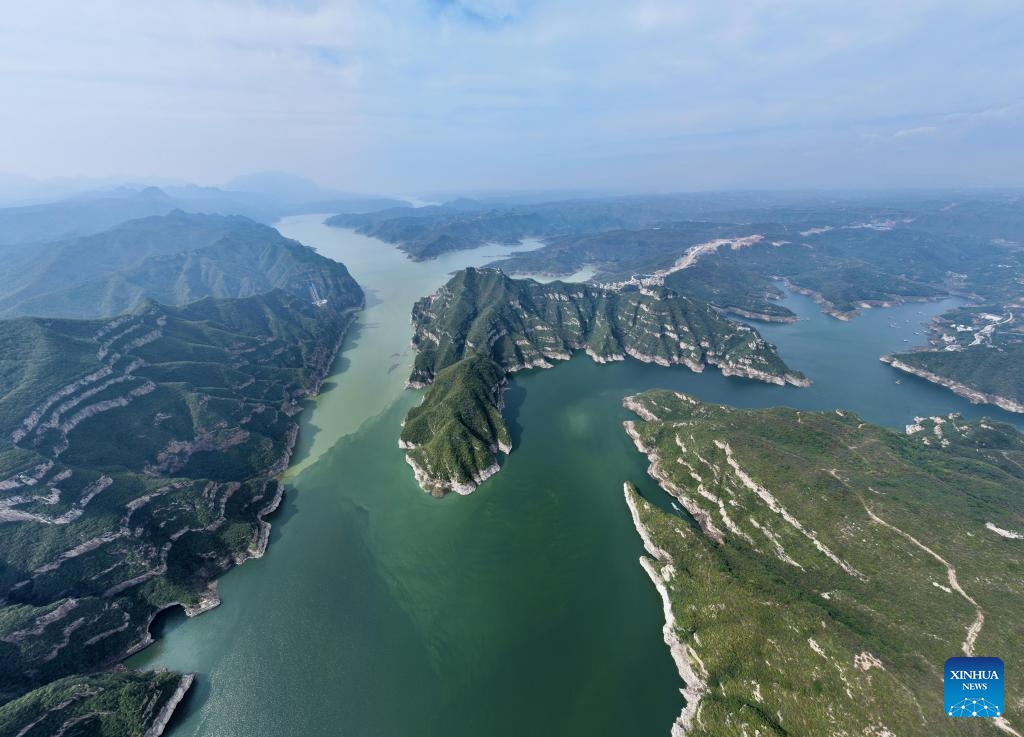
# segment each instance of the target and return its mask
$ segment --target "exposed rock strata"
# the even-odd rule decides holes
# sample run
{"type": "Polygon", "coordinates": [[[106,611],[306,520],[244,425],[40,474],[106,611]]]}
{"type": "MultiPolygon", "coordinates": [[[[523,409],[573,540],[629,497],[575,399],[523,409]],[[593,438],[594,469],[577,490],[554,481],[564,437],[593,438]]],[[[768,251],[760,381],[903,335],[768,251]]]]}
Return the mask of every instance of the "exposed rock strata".
{"type": "Polygon", "coordinates": [[[921,368],[909,365],[892,356],[882,356],[880,360],[899,370],[944,387],[976,404],[991,404],[1011,412],[1024,413],[1024,403],[1008,398],[983,392],[964,384],[921,368]]]}
{"type": "Polygon", "coordinates": [[[177,688],[170,698],[166,701],[159,711],[149,729],[145,732],[144,737],[160,737],[163,733],[175,710],[193,683],[195,676],[194,674],[183,674],[177,688]]]}
{"type": "Polygon", "coordinates": [[[654,544],[647,529],[641,520],[637,504],[647,504],[627,482],[624,486],[624,494],[634,525],[644,544],[645,549],[651,557],[641,556],[640,563],[658,592],[662,602],[664,618],[663,637],[685,687],[680,691],[686,704],[672,726],[671,734],[675,737],[683,737],[692,726],[700,708],[701,699],[708,689],[707,676],[700,658],[694,649],[679,639],[675,617],[666,583],[666,572],[670,580],[673,562],[669,554],[654,544]]]}

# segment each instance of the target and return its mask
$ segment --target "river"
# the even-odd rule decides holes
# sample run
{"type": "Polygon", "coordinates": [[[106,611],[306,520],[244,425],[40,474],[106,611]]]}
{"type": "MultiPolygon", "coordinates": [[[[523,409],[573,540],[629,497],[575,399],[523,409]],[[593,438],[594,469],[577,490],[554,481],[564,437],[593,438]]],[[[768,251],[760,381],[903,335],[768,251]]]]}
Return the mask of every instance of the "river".
{"type": "Polygon", "coordinates": [[[644,474],[645,463],[621,430],[623,395],[660,386],[690,392],[706,400],[750,407],[786,404],[809,409],[849,408],[871,421],[899,428],[917,415],[949,412],[1021,422],[996,408],[977,407],[936,386],[894,371],[876,358],[920,342],[922,325],[952,302],[874,310],[846,323],[824,316],[808,298],[790,294],[785,303],[802,318],[793,325],[757,325],[788,362],[815,380],[811,388],[799,389],[629,361],[599,366],[582,356],[549,370],[528,371],[511,382],[506,408],[515,449],[500,473],[470,496],[435,499],[419,490],[397,444],[400,422],[420,394],[402,389],[411,364],[411,303],[442,285],[451,271],[516,249],[494,246],[416,264],[385,243],[322,225],[323,216],[296,216],[277,223],[278,230],[344,262],[367,293],[367,303],[322,394],[303,413],[300,441],[281,509],[275,515],[268,554],[231,571],[220,580],[222,606],[192,620],[177,612],[157,621],[154,644],[128,662],[130,666],[196,672],[199,678],[169,726],[172,737],[453,737],[547,735],[665,737],[681,706],[678,677],[661,637],[661,602],[636,560],[642,551],[621,495],[622,481],[631,479],[653,498],[659,492],[644,474]]]}

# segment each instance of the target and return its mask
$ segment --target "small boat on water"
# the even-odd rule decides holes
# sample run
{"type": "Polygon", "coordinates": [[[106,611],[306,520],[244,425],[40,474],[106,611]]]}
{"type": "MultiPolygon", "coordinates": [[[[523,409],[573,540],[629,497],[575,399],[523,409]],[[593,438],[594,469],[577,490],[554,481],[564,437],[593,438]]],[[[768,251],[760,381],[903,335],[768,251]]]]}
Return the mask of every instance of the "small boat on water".
{"type": "Polygon", "coordinates": [[[678,513],[682,514],[682,509],[679,507],[675,501],[672,501],[671,504],[672,508],[678,513]]]}

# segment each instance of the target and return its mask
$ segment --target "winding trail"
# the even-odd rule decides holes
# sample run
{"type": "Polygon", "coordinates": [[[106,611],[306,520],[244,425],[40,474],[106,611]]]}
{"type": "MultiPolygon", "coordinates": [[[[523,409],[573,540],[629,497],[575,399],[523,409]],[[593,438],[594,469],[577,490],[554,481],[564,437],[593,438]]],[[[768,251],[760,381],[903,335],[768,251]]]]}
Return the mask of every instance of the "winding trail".
{"type": "MultiPolygon", "coordinates": [[[[945,559],[908,533],[883,520],[870,509],[862,498],[861,502],[870,518],[875,522],[899,534],[933,557],[946,567],[948,579],[951,588],[959,594],[976,609],[976,617],[967,630],[966,637],[962,645],[963,652],[969,657],[974,656],[974,645],[984,623],[984,613],[979,604],[959,585],[956,569],[945,559]]],[[[1002,731],[1015,737],[1024,737],[1010,723],[1005,717],[1000,716],[993,719],[994,725],[1002,731]]]]}
{"type": "Polygon", "coordinates": [[[948,580],[950,587],[959,594],[976,609],[976,617],[967,630],[966,637],[962,645],[963,652],[969,657],[974,655],[974,645],[984,623],[984,612],[978,604],[959,584],[956,569],[946,560],[934,551],[906,532],[885,521],[873,512],[862,499],[861,502],[870,518],[875,522],[899,534],[926,552],[946,567],[948,580]]]}

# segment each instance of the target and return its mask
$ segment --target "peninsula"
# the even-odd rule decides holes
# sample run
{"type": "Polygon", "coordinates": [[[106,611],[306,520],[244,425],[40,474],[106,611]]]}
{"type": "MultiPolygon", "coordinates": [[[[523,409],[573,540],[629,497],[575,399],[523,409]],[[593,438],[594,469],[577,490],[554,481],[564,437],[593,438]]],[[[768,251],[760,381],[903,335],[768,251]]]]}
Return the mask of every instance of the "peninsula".
{"type": "MultiPolygon", "coordinates": [[[[648,554],[641,561],[665,601],[665,636],[685,685],[685,706],[675,726],[689,735],[894,734],[927,737],[947,730],[940,684],[946,657],[994,652],[1014,638],[1024,597],[1020,535],[1024,527],[1019,500],[1024,491],[1024,437],[1010,426],[986,421],[966,422],[957,416],[920,418],[902,433],[871,425],[849,412],[805,412],[787,408],[743,410],[703,403],[693,397],[668,391],[649,391],[624,401],[639,419],[625,422],[625,430],[650,463],[649,472],[670,498],[656,504],[627,483],[625,497],[648,554]]],[[[982,720],[963,720],[964,734],[989,734],[982,720]]]]}
{"type": "Polygon", "coordinates": [[[409,412],[400,442],[421,486],[430,493],[469,492],[498,470],[498,452],[511,452],[510,438],[500,411],[502,391],[507,374],[529,368],[546,368],[582,349],[598,363],[631,358],[664,366],[682,365],[697,373],[712,365],[727,375],[745,377],[776,384],[808,385],[806,377],[788,368],[772,347],[752,327],[727,319],[710,306],[662,288],[609,290],[593,286],[510,278],[499,270],[467,268],[459,272],[436,293],[417,302],[413,309],[415,359],[408,385],[427,388],[423,403],[409,412]]]}

